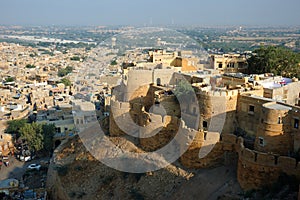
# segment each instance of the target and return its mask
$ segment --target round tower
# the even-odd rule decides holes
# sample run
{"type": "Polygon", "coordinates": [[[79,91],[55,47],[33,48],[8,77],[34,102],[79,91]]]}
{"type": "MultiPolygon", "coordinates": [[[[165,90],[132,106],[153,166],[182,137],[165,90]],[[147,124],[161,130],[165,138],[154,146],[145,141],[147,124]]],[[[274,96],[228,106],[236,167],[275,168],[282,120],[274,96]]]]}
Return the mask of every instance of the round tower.
{"type": "Polygon", "coordinates": [[[277,102],[271,102],[263,105],[262,111],[262,115],[256,136],[255,143],[255,150],[262,152],[268,153],[272,153],[282,155],[288,155],[293,149],[293,144],[291,134],[291,121],[289,118],[288,113],[292,108],[288,106],[276,103],[277,102]]]}

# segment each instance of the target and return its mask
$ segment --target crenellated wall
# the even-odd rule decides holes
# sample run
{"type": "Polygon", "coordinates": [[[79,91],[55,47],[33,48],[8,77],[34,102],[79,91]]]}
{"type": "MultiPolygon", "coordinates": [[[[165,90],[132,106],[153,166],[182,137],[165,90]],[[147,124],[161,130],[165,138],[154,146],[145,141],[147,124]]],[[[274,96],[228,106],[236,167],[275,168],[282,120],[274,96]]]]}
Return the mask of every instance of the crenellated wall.
{"type": "Polygon", "coordinates": [[[151,85],[149,84],[162,85],[169,85],[172,79],[174,71],[174,69],[170,68],[172,69],[159,69],[149,70],[141,69],[129,70],[127,74],[125,75],[127,80],[123,80],[126,86],[124,97],[124,101],[129,101],[133,99],[134,97],[134,93],[136,93],[136,90],[142,86],[151,85]]]}
{"type": "Polygon", "coordinates": [[[238,90],[222,91],[211,91],[209,87],[197,91],[197,95],[199,106],[200,115],[199,126],[201,130],[213,132],[230,133],[234,132],[237,125],[236,118],[236,113],[237,101],[239,92],[238,90]],[[203,126],[207,123],[207,127],[203,126]]]}
{"type": "MultiPolygon", "coordinates": [[[[111,102],[111,110],[109,118],[109,131],[111,136],[118,136],[123,135],[126,133],[118,126],[121,124],[117,124],[117,122],[120,123],[123,121],[127,122],[128,115],[125,114],[129,114],[130,108],[130,103],[128,102],[121,102],[114,99],[116,98],[112,97],[111,102]]],[[[124,124],[123,122],[122,124],[124,124]]]]}
{"type": "Polygon", "coordinates": [[[149,124],[143,128],[140,128],[140,135],[146,136],[150,135],[151,136],[152,134],[152,137],[147,137],[142,138],[142,137],[139,138],[140,146],[143,149],[147,151],[154,151],[164,146],[170,142],[178,132],[178,129],[180,125],[180,120],[176,117],[171,116],[167,115],[163,116],[151,114],[150,116],[151,122],[147,123],[149,124]]]}
{"type": "Polygon", "coordinates": [[[241,187],[245,190],[257,189],[262,187],[266,185],[269,185],[277,181],[280,173],[285,173],[289,175],[295,175],[300,180],[300,162],[298,162],[293,158],[285,156],[276,156],[272,154],[264,153],[248,149],[244,147],[244,142],[243,138],[234,135],[228,134],[223,134],[219,142],[216,146],[217,150],[221,149],[223,150],[219,152],[233,151],[238,153],[238,166],[237,177],[241,187]]]}
{"type": "MultiPolygon", "coordinates": [[[[300,180],[300,164],[293,158],[287,157],[288,153],[299,147],[300,140],[297,136],[299,129],[294,127],[293,120],[300,118],[299,110],[295,107],[272,101],[273,100],[249,94],[240,95],[238,90],[226,91],[212,91],[204,89],[196,91],[198,100],[200,113],[199,126],[198,130],[190,129],[172,111],[180,111],[181,108],[192,115],[191,110],[193,103],[179,107],[173,95],[159,96],[159,106],[153,107],[153,113],[151,114],[145,111],[145,97],[141,98],[136,95],[136,101],[129,102],[121,102],[112,98],[111,105],[112,109],[116,109],[110,114],[110,134],[113,136],[119,136],[125,134],[117,125],[116,121],[126,121],[125,127],[129,129],[135,129],[134,123],[141,125],[136,130],[140,136],[151,135],[148,137],[139,139],[139,144],[142,149],[148,151],[154,151],[166,145],[175,137],[179,130],[183,132],[183,138],[189,138],[191,134],[195,136],[194,140],[190,142],[187,150],[180,158],[180,162],[185,166],[191,168],[198,168],[209,167],[226,163],[226,155],[231,153],[238,158],[238,164],[237,177],[241,187],[245,190],[257,189],[276,182],[281,173],[285,173],[289,175],[296,175],[300,180]],[[216,108],[226,113],[224,124],[221,134],[215,145],[209,144],[212,149],[206,156],[200,158],[199,153],[203,147],[207,147],[208,135],[211,131],[209,126],[216,127],[213,123],[215,116],[222,118],[221,113],[216,112],[216,108]],[[243,138],[230,134],[224,133],[232,133],[235,127],[240,127],[249,133],[256,135],[255,150],[251,150],[245,147],[243,138]],[[127,123],[128,116],[132,118],[132,122],[127,123]],[[207,129],[204,128],[204,121],[207,122],[207,129]],[[160,110],[163,106],[166,111],[160,110]],[[223,108],[217,107],[224,104],[223,108]]],[[[151,101],[147,107],[154,103],[153,98],[159,88],[150,86],[146,95],[151,101]]],[[[182,144],[180,139],[176,142],[181,145],[180,149],[184,149],[186,144],[182,144]]]]}
{"type": "Polygon", "coordinates": [[[224,163],[224,152],[234,152],[238,153],[238,166],[237,177],[241,187],[245,190],[258,189],[264,186],[272,184],[277,181],[281,173],[285,173],[289,175],[294,175],[300,180],[300,162],[298,162],[293,158],[285,156],[276,156],[272,154],[264,153],[248,149],[244,147],[244,142],[243,138],[230,134],[222,134],[218,143],[214,147],[213,149],[205,158],[199,159],[199,152],[204,142],[204,134],[199,134],[188,150],[180,159],[181,163],[187,167],[192,168],[198,168],[209,167],[220,164],[224,163]]]}

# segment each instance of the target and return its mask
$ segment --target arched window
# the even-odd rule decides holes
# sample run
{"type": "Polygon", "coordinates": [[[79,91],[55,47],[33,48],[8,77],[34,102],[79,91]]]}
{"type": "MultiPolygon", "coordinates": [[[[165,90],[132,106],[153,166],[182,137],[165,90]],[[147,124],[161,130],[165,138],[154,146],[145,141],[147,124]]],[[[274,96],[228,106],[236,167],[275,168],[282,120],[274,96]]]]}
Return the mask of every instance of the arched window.
{"type": "Polygon", "coordinates": [[[161,78],[157,78],[156,82],[159,87],[161,84],[161,78]]]}

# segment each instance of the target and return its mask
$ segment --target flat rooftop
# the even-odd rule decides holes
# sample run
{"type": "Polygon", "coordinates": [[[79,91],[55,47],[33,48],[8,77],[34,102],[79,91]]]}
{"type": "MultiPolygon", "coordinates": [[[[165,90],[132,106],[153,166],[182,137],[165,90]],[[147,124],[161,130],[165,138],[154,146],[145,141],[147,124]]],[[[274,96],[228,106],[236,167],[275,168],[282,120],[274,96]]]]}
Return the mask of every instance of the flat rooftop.
{"type": "Polygon", "coordinates": [[[287,78],[283,78],[276,77],[272,78],[271,78],[260,82],[260,83],[264,88],[273,89],[279,88],[289,84],[292,83],[292,79],[287,78]]]}
{"type": "Polygon", "coordinates": [[[292,110],[292,107],[283,105],[281,104],[273,103],[275,104],[268,104],[264,106],[267,108],[277,110],[292,110]]]}
{"type": "Polygon", "coordinates": [[[257,99],[271,102],[274,102],[276,100],[268,98],[264,97],[251,94],[250,95],[248,94],[244,95],[247,96],[257,99]]]}

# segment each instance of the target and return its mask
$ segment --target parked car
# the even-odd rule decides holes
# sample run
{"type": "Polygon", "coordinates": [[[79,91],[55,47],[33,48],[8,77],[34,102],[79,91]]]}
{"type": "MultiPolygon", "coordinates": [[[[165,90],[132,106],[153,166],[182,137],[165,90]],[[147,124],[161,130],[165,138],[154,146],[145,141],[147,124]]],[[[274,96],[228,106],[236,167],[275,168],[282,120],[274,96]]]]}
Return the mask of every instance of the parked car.
{"type": "Polygon", "coordinates": [[[22,161],[26,162],[31,160],[31,156],[26,156],[20,155],[19,157],[20,161],[22,161]]]}
{"type": "Polygon", "coordinates": [[[7,156],[2,156],[3,161],[4,160],[8,160],[10,158],[7,156]]]}
{"type": "Polygon", "coordinates": [[[7,156],[3,156],[2,159],[2,161],[7,168],[9,165],[9,157],[7,156]]]}
{"type": "Polygon", "coordinates": [[[31,164],[26,168],[32,170],[34,169],[37,170],[40,170],[41,166],[40,164],[31,164]]]}

